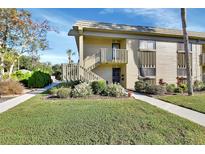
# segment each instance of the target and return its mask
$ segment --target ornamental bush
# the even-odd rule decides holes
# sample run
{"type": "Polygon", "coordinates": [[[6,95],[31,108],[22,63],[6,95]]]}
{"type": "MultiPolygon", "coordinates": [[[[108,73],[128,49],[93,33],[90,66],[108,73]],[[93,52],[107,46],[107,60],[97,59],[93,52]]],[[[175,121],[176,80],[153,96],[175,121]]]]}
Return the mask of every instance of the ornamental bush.
{"type": "Polygon", "coordinates": [[[167,92],[172,93],[174,93],[174,91],[176,87],[176,85],[174,84],[168,84],[166,87],[167,92]]]}
{"type": "Polygon", "coordinates": [[[94,94],[102,94],[103,92],[106,88],[106,86],[107,86],[105,81],[103,80],[99,80],[101,81],[93,81],[91,84],[92,89],[94,94]]]}
{"type": "Polygon", "coordinates": [[[35,71],[29,79],[28,82],[28,86],[31,88],[42,88],[50,84],[51,82],[52,84],[52,80],[50,75],[46,73],[44,73],[40,71],[35,71]]]}
{"type": "Polygon", "coordinates": [[[12,72],[11,78],[15,80],[22,81],[20,80],[29,79],[27,78],[31,77],[31,72],[27,71],[29,72],[24,72],[20,70],[17,71],[13,73],[12,72]]]}
{"type": "Polygon", "coordinates": [[[57,96],[58,88],[56,87],[51,88],[48,92],[50,94],[55,96],[56,94],[57,96]]]}
{"type": "Polygon", "coordinates": [[[194,82],[194,83],[193,87],[194,91],[199,91],[203,90],[205,86],[203,82],[198,80],[197,80],[195,81],[194,82]]]}
{"type": "Polygon", "coordinates": [[[117,83],[113,84],[109,84],[106,88],[103,93],[104,95],[109,96],[116,97],[125,96],[125,89],[119,84],[115,84],[117,83]]]}
{"type": "Polygon", "coordinates": [[[60,98],[66,98],[70,97],[71,89],[69,88],[60,88],[58,89],[53,91],[54,93],[57,92],[57,96],[60,98]]]}
{"type": "Polygon", "coordinates": [[[135,84],[135,91],[138,92],[144,92],[146,87],[148,84],[146,82],[142,81],[136,81],[135,84]]]}
{"type": "Polygon", "coordinates": [[[178,88],[175,88],[174,92],[177,93],[183,93],[183,89],[180,87],[176,87],[178,88]]]}
{"type": "Polygon", "coordinates": [[[2,95],[6,95],[19,94],[23,93],[24,88],[18,81],[12,80],[7,80],[3,81],[0,81],[0,94],[2,95]]]}
{"type": "Polygon", "coordinates": [[[145,93],[149,94],[158,95],[164,95],[166,92],[166,87],[161,85],[147,85],[145,89],[145,93]]]}
{"type": "Polygon", "coordinates": [[[179,86],[177,86],[183,90],[183,92],[187,92],[188,89],[187,84],[179,84],[179,86]]]}
{"type": "Polygon", "coordinates": [[[89,96],[93,94],[92,88],[91,88],[90,84],[83,82],[85,83],[81,83],[77,85],[72,89],[71,93],[71,97],[75,97],[74,98],[78,97],[82,97],[89,96]]]}

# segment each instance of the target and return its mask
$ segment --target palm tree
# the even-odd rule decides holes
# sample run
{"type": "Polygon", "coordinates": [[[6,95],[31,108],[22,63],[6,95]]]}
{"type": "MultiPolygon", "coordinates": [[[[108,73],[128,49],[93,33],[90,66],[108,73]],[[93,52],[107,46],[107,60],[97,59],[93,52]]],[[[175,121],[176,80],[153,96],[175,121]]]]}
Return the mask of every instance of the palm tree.
{"type": "Polygon", "coordinates": [[[75,52],[74,52],[70,49],[69,48],[66,52],[68,56],[68,62],[69,64],[73,63],[72,56],[76,55],[75,54],[75,52]]]}
{"type": "Polygon", "coordinates": [[[185,54],[186,66],[187,79],[188,93],[189,96],[193,95],[192,79],[191,75],[190,66],[190,61],[189,50],[190,52],[189,47],[189,41],[188,34],[186,28],[187,27],[186,22],[186,10],[185,8],[181,8],[181,15],[182,27],[183,31],[184,43],[185,54]]]}

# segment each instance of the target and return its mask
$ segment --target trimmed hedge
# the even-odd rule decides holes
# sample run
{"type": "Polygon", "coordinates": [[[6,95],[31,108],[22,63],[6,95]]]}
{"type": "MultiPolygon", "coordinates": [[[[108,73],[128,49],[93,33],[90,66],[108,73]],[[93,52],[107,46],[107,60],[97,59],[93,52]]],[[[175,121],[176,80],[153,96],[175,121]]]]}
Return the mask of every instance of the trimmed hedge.
{"type": "Polygon", "coordinates": [[[32,75],[28,80],[28,87],[33,88],[42,88],[52,83],[52,80],[50,75],[46,73],[39,71],[35,71],[32,75]]]}

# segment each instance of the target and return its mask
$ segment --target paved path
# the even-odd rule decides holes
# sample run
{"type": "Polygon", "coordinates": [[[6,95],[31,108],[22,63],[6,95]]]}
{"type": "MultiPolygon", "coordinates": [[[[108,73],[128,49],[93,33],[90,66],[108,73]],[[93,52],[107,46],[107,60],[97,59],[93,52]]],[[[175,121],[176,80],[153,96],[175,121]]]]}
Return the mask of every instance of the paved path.
{"type": "Polygon", "coordinates": [[[33,97],[38,94],[43,92],[53,87],[53,86],[57,86],[55,85],[59,84],[59,82],[55,82],[50,85],[44,88],[41,88],[26,94],[16,97],[12,99],[10,99],[4,102],[0,103],[0,113],[4,112],[11,108],[12,108],[25,101],[33,97]]]}
{"type": "Polygon", "coordinates": [[[133,93],[132,96],[137,99],[140,100],[141,100],[150,104],[158,107],[172,113],[189,120],[194,122],[205,127],[205,114],[201,113],[188,109],[172,104],[150,97],[141,94],[135,93],[133,93]]]}

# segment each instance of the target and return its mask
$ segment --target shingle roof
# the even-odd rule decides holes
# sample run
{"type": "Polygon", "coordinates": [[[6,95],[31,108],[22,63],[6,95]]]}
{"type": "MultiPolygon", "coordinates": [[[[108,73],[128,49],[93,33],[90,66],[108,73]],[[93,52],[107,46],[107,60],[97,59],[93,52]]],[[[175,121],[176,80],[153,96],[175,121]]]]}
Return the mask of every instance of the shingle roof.
{"type": "MultiPolygon", "coordinates": [[[[106,23],[102,22],[90,21],[77,21],[74,27],[83,27],[83,29],[92,30],[100,30],[115,31],[133,33],[148,33],[154,35],[167,35],[178,36],[182,36],[182,34],[183,34],[181,30],[175,29],[159,28],[155,27],[143,26],[137,26],[122,24],[106,23]]],[[[205,39],[205,32],[198,32],[188,31],[189,37],[205,39]]]]}

